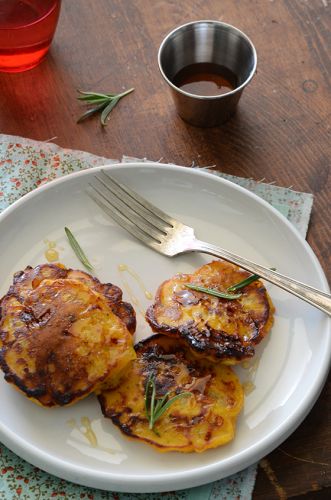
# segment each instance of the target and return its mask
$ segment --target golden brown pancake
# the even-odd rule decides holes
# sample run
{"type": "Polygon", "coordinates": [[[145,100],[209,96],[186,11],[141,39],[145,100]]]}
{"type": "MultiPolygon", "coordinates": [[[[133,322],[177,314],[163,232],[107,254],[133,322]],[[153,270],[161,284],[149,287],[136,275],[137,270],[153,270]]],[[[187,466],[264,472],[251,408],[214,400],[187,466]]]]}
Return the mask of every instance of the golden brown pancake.
{"type": "MultiPolygon", "coordinates": [[[[117,304],[121,305],[121,291],[112,285],[103,285],[97,280],[84,273],[65,269],[60,266],[47,264],[33,269],[29,267],[23,272],[15,275],[13,284],[0,303],[0,365],[5,374],[5,379],[13,384],[35,402],[45,406],[56,406],[70,404],[117,381],[118,377],[128,363],[135,358],[132,336],[121,317],[115,314],[113,307],[117,304]]],[[[135,318],[126,321],[131,325],[135,324],[135,318]]],[[[127,315],[127,310],[124,315],[124,320],[127,315]]]]}
{"type": "Polygon", "coordinates": [[[159,451],[201,452],[228,443],[234,436],[236,419],[243,406],[243,390],[237,377],[229,366],[198,358],[192,354],[182,341],[162,335],[155,335],[135,345],[137,359],[130,363],[123,378],[116,388],[104,391],[98,396],[104,415],[112,420],[115,425],[126,435],[150,444],[159,451]],[[190,393],[177,399],[155,423],[153,429],[150,428],[145,407],[146,384],[151,376],[155,379],[156,395],[156,402],[167,394],[167,399],[183,392],[190,393]]]}
{"type": "Polygon", "coordinates": [[[234,300],[224,299],[190,289],[184,285],[189,284],[215,289],[221,292],[226,292],[227,288],[247,278],[251,274],[236,266],[224,261],[215,261],[200,268],[192,274],[179,274],[161,284],[157,292],[154,304],[147,309],[146,318],[154,331],[173,337],[183,339],[195,354],[216,362],[221,361],[231,365],[253,356],[255,352],[254,346],[260,342],[268,333],[273,323],[273,317],[274,307],[261,280],[255,281],[240,290],[241,297],[234,300]]]}
{"type": "Polygon", "coordinates": [[[110,283],[102,283],[96,278],[84,271],[65,268],[62,264],[43,264],[35,267],[27,266],[24,271],[20,271],[14,274],[13,284],[10,288],[8,293],[14,294],[22,299],[28,293],[35,288],[45,279],[73,279],[81,281],[87,284],[90,288],[103,295],[116,315],[123,321],[130,332],[134,334],[136,327],[136,317],[135,312],[131,304],[122,301],[122,290],[117,286],[110,283]]]}

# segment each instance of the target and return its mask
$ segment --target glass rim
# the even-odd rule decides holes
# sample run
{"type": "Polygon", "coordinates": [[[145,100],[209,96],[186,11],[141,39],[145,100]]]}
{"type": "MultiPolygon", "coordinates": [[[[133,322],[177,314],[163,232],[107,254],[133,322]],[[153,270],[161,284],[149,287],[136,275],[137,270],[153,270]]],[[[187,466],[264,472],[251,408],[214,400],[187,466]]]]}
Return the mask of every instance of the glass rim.
{"type": "Polygon", "coordinates": [[[0,31],[13,31],[18,30],[32,26],[40,22],[54,11],[57,5],[57,4],[61,4],[61,0],[54,0],[53,3],[52,7],[44,14],[34,21],[30,22],[31,23],[22,24],[18,26],[8,27],[2,27],[0,23],[0,31]]]}

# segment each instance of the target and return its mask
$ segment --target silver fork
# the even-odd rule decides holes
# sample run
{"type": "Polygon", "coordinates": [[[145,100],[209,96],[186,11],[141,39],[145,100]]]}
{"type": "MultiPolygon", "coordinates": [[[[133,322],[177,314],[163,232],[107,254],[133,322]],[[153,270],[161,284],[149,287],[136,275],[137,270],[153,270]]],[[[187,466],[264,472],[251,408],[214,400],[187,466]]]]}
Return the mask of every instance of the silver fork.
{"type": "Polygon", "coordinates": [[[194,229],[184,224],[165,213],[126,186],[118,182],[102,169],[99,175],[95,176],[95,183],[90,184],[89,195],[100,207],[107,214],[123,228],[149,247],[164,255],[171,257],[184,253],[193,252],[201,252],[225,259],[253,273],[311,304],[331,316],[331,295],[257,264],[217,246],[199,240],[195,237],[194,229]]]}

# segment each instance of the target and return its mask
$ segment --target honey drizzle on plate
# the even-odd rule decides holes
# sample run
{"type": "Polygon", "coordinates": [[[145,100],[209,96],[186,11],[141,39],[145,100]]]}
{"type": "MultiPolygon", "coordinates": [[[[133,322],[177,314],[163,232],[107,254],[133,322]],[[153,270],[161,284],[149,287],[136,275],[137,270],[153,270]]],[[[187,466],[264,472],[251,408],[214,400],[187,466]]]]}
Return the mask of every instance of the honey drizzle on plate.
{"type": "Polygon", "coordinates": [[[144,294],[145,298],[151,301],[153,297],[152,293],[147,290],[140,276],[131,268],[125,264],[118,264],[118,270],[122,275],[122,280],[123,286],[128,294],[132,303],[137,307],[140,313],[144,318],[144,314],[145,315],[140,302],[138,298],[137,298],[128,282],[124,277],[125,272],[129,274],[137,283],[144,294]]]}
{"type": "Polygon", "coordinates": [[[101,449],[99,450],[105,451],[109,453],[116,453],[116,451],[109,448],[106,448],[100,445],[99,445],[98,441],[97,436],[93,430],[92,425],[90,418],[86,416],[82,416],[80,420],[81,424],[81,428],[77,423],[75,419],[73,418],[67,421],[67,423],[72,429],[76,429],[81,434],[85,437],[91,446],[91,447],[101,449]]]}
{"type": "Polygon", "coordinates": [[[152,300],[153,296],[152,293],[147,290],[140,276],[131,268],[128,265],[124,264],[120,264],[117,269],[121,272],[126,272],[132,276],[136,281],[140,287],[143,292],[145,296],[148,300],[152,300]]]}
{"type": "Polygon", "coordinates": [[[249,374],[252,378],[255,377],[256,372],[258,368],[260,362],[260,358],[256,358],[252,360],[247,360],[243,361],[241,365],[242,367],[243,368],[248,371],[249,374]]]}
{"type": "Polygon", "coordinates": [[[257,358],[256,359],[243,361],[241,365],[243,369],[247,370],[248,372],[248,380],[244,381],[242,385],[245,395],[249,395],[252,391],[253,392],[256,387],[254,383],[256,373],[259,365],[260,360],[261,359],[257,358]]]}
{"type": "Polygon", "coordinates": [[[44,242],[47,246],[47,248],[44,254],[47,261],[50,262],[54,262],[59,260],[59,253],[57,249],[56,251],[56,242],[54,241],[44,240],[44,242]]]}
{"type": "Polygon", "coordinates": [[[92,428],[90,419],[88,417],[84,416],[82,417],[81,418],[81,423],[84,428],[83,434],[87,439],[91,445],[91,446],[96,447],[98,447],[98,442],[97,437],[95,433],[92,428]]]}
{"type": "Polygon", "coordinates": [[[246,396],[248,395],[255,390],[256,387],[254,383],[253,382],[248,380],[248,381],[243,382],[242,385],[244,393],[246,396]]]}

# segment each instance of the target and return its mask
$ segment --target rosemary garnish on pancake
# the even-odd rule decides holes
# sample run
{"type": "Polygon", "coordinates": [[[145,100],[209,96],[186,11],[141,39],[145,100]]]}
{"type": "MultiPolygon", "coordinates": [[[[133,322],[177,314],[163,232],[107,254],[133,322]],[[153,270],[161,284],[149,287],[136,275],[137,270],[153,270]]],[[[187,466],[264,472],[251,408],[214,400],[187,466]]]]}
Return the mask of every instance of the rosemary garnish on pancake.
{"type": "MultiPolygon", "coordinates": [[[[227,291],[232,292],[234,292],[246,286],[259,279],[260,279],[260,276],[256,274],[252,274],[252,275],[241,281],[227,288],[227,291]]],[[[274,271],[277,269],[273,267],[269,269],[274,271]]]]}
{"type": "Polygon", "coordinates": [[[158,436],[158,432],[154,428],[154,424],[175,401],[180,398],[186,396],[191,395],[191,392],[183,392],[176,395],[169,399],[170,391],[165,394],[162,398],[156,398],[156,390],[155,377],[154,375],[150,375],[147,381],[145,389],[145,409],[147,418],[149,422],[149,429],[153,430],[158,436]]]}
{"type": "Polygon", "coordinates": [[[253,274],[247,278],[227,288],[227,291],[232,292],[234,292],[246,286],[259,279],[260,277],[259,275],[253,274]]]}
{"type": "MultiPolygon", "coordinates": [[[[240,298],[242,294],[240,293],[236,294],[232,293],[245,287],[257,280],[260,279],[260,276],[256,274],[252,274],[252,275],[237,283],[227,288],[225,292],[221,292],[215,289],[211,288],[204,287],[192,284],[185,284],[185,286],[191,289],[221,298],[232,300],[240,298]]],[[[276,270],[276,268],[269,268],[272,270],[276,270]]]]}
{"type": "Polygon", "coordinates": [[[237,294],[229,293],[225,292],[221,292],[215,289],[211,288],[204,287],[192,284],[185,284],[185,286],[191,289],[196,291],[201,292],[221,298],[225,299],[232,300],[240,298],[242,294],[241,293],[237,294]]]}

